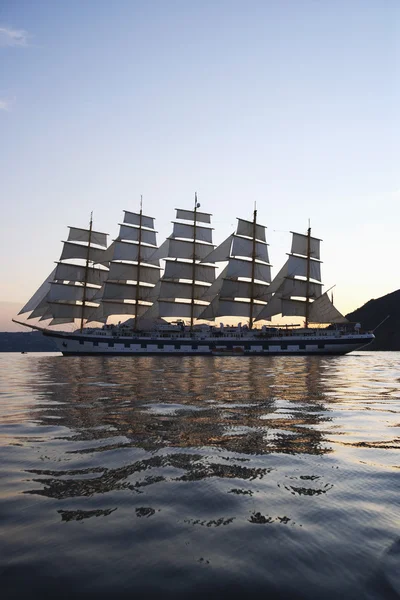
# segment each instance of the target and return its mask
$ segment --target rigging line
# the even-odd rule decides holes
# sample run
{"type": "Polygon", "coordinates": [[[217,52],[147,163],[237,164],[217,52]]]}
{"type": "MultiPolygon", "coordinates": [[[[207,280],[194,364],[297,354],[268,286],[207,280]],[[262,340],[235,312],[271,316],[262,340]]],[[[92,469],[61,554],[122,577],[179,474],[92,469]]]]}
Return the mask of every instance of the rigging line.
{"type": "Polygon", "coordinates": [[[336,284],[333,285],[324,292],[325,294],[326,292],[326,294],[334,288],[336,287],[336,284]]]}
{"type": "Polygon", "coordinates": [[[391,315],[387,315],[373,330],[372,331],[373,334],[385,321],[389,319],[391,315]]]}

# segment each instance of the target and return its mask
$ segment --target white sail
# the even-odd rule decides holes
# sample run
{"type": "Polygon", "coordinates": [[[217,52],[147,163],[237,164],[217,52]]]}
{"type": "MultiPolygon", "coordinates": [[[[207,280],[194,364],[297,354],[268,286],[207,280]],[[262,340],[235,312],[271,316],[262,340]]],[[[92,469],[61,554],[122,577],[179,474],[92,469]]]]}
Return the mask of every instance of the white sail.
{"type": "Polygon", "coordinates": [[[327,293],[325,293],[316,300],[311,304],[309,314],[309,321],[313,323],[348,323],[348,320],[335,308],[333,304],[329,298],[327,293]]]}
{"type": "Polygon", "coordinates": [[[159,260],[165,258],[169,256],[169,249],[170,241],[171,241],[168,237],[154,252],[151,256],[151,264],[159,264],[159,260]]]}
{"type": "Polygon", "coordinates": [[[208,288],[202,296],[201,300],[210,302],[212,300],[216,297],[220,295],[221,289],[225,279],[227,272],[227,267],[225,267],[218,276],[208,288]]]}
{"type": "Polygon", "coordinates": [[[254,299],[266,301],[269,299],[268,290],[268,286],[261,284],[259,284],[249,281],[223,279],[223,281],[220,292],[220,298],[248,298],[253,297],[254,299]]]}
{"type": "Polygon", "coordinates": [[[320,239],[309,236],[292,232],[292,253],[279,273],[270,286],[270,291],[274,294],[272,298],[259,314],[258,319],[269,319],[274,315],[306,317],[306,322],[317,323],[343,323],[347,321],[333,305],[326,293],[322,294],[322,289],[320,265],[320,239]]]}
{"type": "Polygon", "coordinates": [[[124,223],[120,225],[119,238],[113,242],[113,251],[110,266],[109,275],[102,289],[100,300],[100,305],[92,314],[90,319],[95,320],[99,318],[106,319],[110,316],[128,314],[139,317],[150,307],[152,302],[157,298],[158,292],[157,284],[160,277],[159,259],[154,256],[158,251],[153,218],[142,214],[124,211],[124,223]]]}
{"type": "MultiPolygon", "coordinates": [[[[85,287],[83,285],[67,284],[52,281],[51,286],[46,299],[50,302],[61,301],[79,301],[79,302],[83,301],[85,287]]],[[[89,301],[95,295],[99,288],[91,287],[86,287],[85,299],[89,301]]]]}
{"type": "Polygon", "coordinates": [[[141,229],[137,227],[132,227],[128,225],[120,224],[119,239],[123,240],[130,241],[138,242],[140,238],[141,243],[150,245],[157,246],[156,237],[156,232],[146,229],[141,229]]]}
{"type": "MultiPolygon", "coordinates": [[[[39,321],[47,320],[52,319],[53,313],[53,312],[49,303],[46,308],[42,313],[42,314],[39,319],[39,321]]],[[[75,319],[71,318],[68,320],[72,321],[75,319]]]]}
{"type": "MultiPolygon", "coordinates": [[[[236,301],[215,298],[211,303],[200,315],[200,319],[210,320],[214,320],[218,317],[235,317],[250,318],[251,310],[251,306],[250,302],[234,300],[236,301]]],[[[264,305],[258,304],[253,304],[252,311],[252,318],[256,317],[264,305]]]]}
{"type": "Polygon", "coordinates": [[[256,320],[266,320],[270,321],[272,316],[279,314],[281,314],[282,308],[282,298],[275,294],[272,298],[261,310],[258,314],[256,320]]]}
{"type": "MultiPolygon", "coordinates": [[[[168,260],[165,265],[164,276],[167,279],[178,279],[191,280],[193,275],[193,264],[186,262],[168,260]]],[[[215,280],[215,266],[196,264],[195,273],[195,280],[204,282],[211,283],[215,280]]]]}
{"type": "MultiPolygon", "coordinates": [[[[139,255],[139,244],[132,243],[123,241],[116,241],[114,244],[114,250],[113,261],[119,260],[126,261],[138,261],[139,255]]],[[[154,247],[140,245],[140,254],[141,262],[156,265],[158,266],[159,262],[158,260],[153,258],[153,255],[155,251],[154,247]]]]}
{"type": "Polygon", "coordinates": [[[316,259],[320,260],[320,244],[321,240],[310,236],[309,241],[307,235],[298,233],[292,232],[292,240],[291,253],[306,256],[308,255],[308,246],[310,249],[310,257],[316,259]]]}
{"type": "MultiPolygon", "coordinates": [[[[245,220],[239,218],[237,228],[237,234],[243,236],[250,237],[248,238],[253,238],[253,234],[254,226],[253,222],[245,220]]],[[[266,241],[265,231],[265,227],[256,223],[255,230],[255,239],[264,242],[266,241]]]]}
{"type": "Polygon", "coordinates": [[[270,285],[268,290],[271,295],[278,291],[283,283],[285,279],[288,275],[288,261],[286,261],[286,262],[278,273],[272,281],[270,285]]]}
{"type": "Polygon", "coordinates": [[[282,316],[302,316],[302,317],[306,316],[306,302],[302,300],[286,299],[282,299],[282,307],[281,312],[282,316]]]}
{"type": "Polygon", "coordinates": [[[211,214],[195,211],[179,209],[176,209],[177,213],[176,214],[176,218],[179,219],[207,223],[211,223],[211,214]]]}
{"type": "Polygon", "coordinates": [[[113,241],[105,250],[104,255],[104,259],[101,264],[106,265],[108,268],[109,264],[113,258],[115,243],[115,241],[113,241]]]}
{"type": "Polygon", "coordinates": [[[154,229],[154,218],[148,216],[142,215],[139,213],[133,213],[128,211],[124,211],[124,220],[123,218],[124,223],[134,225],[139,227],[141,223],[142,228],[154,229]]]}
{"type": "MultiPolygon", "coordinates": [[[[289,255],[287,266],[288,275],[293,277],[297,276],[302,277],[307,277],[307,258],[293,255],[289,255]]],[[[309,261],[310,274],[310,278],[321,282],[321,277],[320,262],[313,260],[309,261]]]]}
{"type": "Polygon", "coordinates": [[[102,300],[118,300],[122,301],[125,300],[143,300],[150,301],[155,298],[154,286],[151,286],[138,284],[120,283],[115,283],[107,281],[102,294],[102,300]]]}
{"type": "Polygon", "coordinates": [[[173,258],[178,258],[190,260],[193,259],[202,260],[209,254],[211,246],[207,244],[197,242],[195,243],[188,241],[174,239],[170,239],[168,257],[173,258]]]}
{"type": "Polygon", "coordinates": [[[322,285],[323,284],[309,281],[308,284],[306,280],[303,280],[287,277],[284,281],[280,289],[280,293],[282,294],[282,297],[305,297],[307,296],[312,299],[318,298],[322,293],[322,285]]]}
{"type": "Polygon", "coordinates": [[[88,252],[88,246],[77,243],[70,242],[66,241],[68,242],[64,242],[63,250],[60,259],[61,261],[71,259],[75,259],[88,260],[94,263],[101,264],[104,260],[104,256],[105,250],[98,248],[90,247],[88,252]]]}
{"type": "Polygon", "coordinates": [[[253,222],[239,218],[236,231],[215,249],[212,242],[211,214],[199,212],[196,197],[195,209],[190,211],[178,209],[171,236],[158,249],[153,217],[125,211],[117,239],[107,247],[107,234],[84,228],[71,227],[57,266],[18,314],[29,313],[28,319],[39,319],[53,325],[72,323],[77,319],[88,322],[106,322],[109,316],[132,316],[130,323],[151,319],[153,324],[158,317],[189,319],[192,327],[195,319],[213,320],[219,317],[237,317],[248,319],[251,329],[254,320],[269,320],[274,315],[306,317],[306,326],[310,323],[347,323],[346,318],[334,307],[327,294],[322,292],[320,250],[321,240],[310,235],[292,232],[291,251],[286,262],[272,282],[265,228],[256,222],[256,210],[253,222]],[[225,267],[216,279],[214,261],[226,262],[225,267]],[[164,273],[160,278],[160,259],[165,262],[164,273]]]}
{"type": "Polygon", "coordinates": [[[30,314],[27,318],[30,319],[34,319],[40,317],[42,317],[49,309],[49,305],[47,301],[47,296],[46,294],[46,298],[43,299],[35,308],[30,314]]]}
{"type": "Polygon", "coordinates": [[[194,318],[199,318],[204,309],[205,305],[203,304],[194,304],[192,308],[191,302],[184,303],[184,302],[164,300],[158,300],[145,314],[146,318],[157,318],[161,317],[170,318],[175,318],[190,319],[193,313],[194,318]]]}
{"type": "MultiPolygon", "coordinates": [[[[232,248],[232,255],[238,257],[253,257],[253,241],[249,239],[236,236],[234,236],[232,248]]],[[[254,245],[255,258],[269,263],[268,250],[268,245],[264,243],[256,241],[254,245]]]]}
{"type": "MultiPolygon", "coordinates": [[[[229,261],[226,274],[227,278],[246,278],[251,279],[253,266],[252,261],[250,260],[239,259],[231,257],[229,261]]],[[[267,283],[271,282],[271,268],[269,264],[260,263],[254,262],[254,279],[260,281],[267,283]]]]}
{"type": "Polygon", "coordinates": [[[52,318],[48,325],[51,326],[64,324],[73,323],[75,319],[71,318],[52,318]]]}
{"type": "Polygon", "coordinates": [[[79,265],[59,262],[56,267],[53,279],[61,281],[78,282],[84,283],[85,278],[88,284],[100,285],[106,280],[108,273],[108,269],[103,269],[91,267],[86,268],[84,265],[79,265]]]}
{"type": "Polygon", "coordinates": [[[79,305],[77,304],[57,302],[49,302],[49,312],[52,318],[62,318],[81,319],[83,313],[83,318],[86,320],[90,314],[94,307],[89,304],[84,306],[84,308],[82,304],[79,305]]]}
{"type": "Polygon", "coordinates": [[[184,238],[192,240],[196,239],[196,240],[205,242],[212,243],[212,229],[196,225],[196,226],[184,223],[179,223],[173,222],[173,229],[172,238],[184,238]]]}
{"type": "Polygon", "coordinates": [[[141,316],[149,309],[150,305],[141,304],[137,304],[133,302],[129,302],[109,300],[103,300],[98,308],[92,312],[88,312],[88,322],[99,321],[106,321],[108,317],[119,315],[129,315],[134,316],[136,313],[139,318],[141,316]]]}
{"type": "Polygon", "coordinates": [[[230,252],[233,238],[233,234],[232,234],[218,246],[203,258],[202,262],[207,263],[219,262],[228,260],[230,256],[230,252]]]}
{"type": "Polygon", "coordinates": [[[141,265],[139,270],[138,265],[129,263],[117,262],[111,262],[108,277],[108,281],[133,281],[137,282],[140,273],[140,282],[151,284],[156,284],[160,277],[160,269],[151,266],[141,265]]]}
{"type": "Polygon", "coordinates": [[[50,289],[51,281],[53,281],[56,270],[55,268],[37,290],[25,305],[19,312],[18,314],[23,314],[34,310],[37,308],[47,295],[50,289]]]}
{"type": "Polygon", "coordinates": [[[176,218],[191,221],[190,223],[173,222],[173,232],[161,249],[154,254],[153,259],[165,258],[165,270],[158,287],[158,294],[157,301],[145,314],[145,318],[168,317],[190,318],[192,326],[194,320],[207,305],[199,299],[208,291],[209,285],[215,278],[215,266],[199,264],[213,249],[212,240],[212,228],[197,225],[197,222],[210,223],[210,215],[203,213],[198,213],[197,209],[193,211],[177,209],[176,218]]]}
{"type": "Polygon", "coordinates": [[[88,306],[92,309],[98,305],[94,300],[100,292],[102,283],[105,279],[108,269],[100,266],[95,267],[96,264],[108,263],[104,259],[106,251],[107,234],[95,231],[88,229],[70,227],[68,241],[64,242],[60,259],[56,267],[28,303],[21,311],[30,313],[28,319],[50,320],[52,324],[72,322],[76,319],[80,319],[86,315],[88,306]],[[63,261],[72,259],[77,262],[72,263],[63,261]],[[92,243],[103,248],[95,248],[92,243]]]}
{"type": "Polygon", "coordinates": [[[204,262],[209,260],[228,261],[227,265],[210,288],[203,297],[203,300],[211,300],[211,304],[202,312],[200,318],[207,319],[214,319],[219,316],[238,316],[250,319],[252,326],[252,321],[258,314],[270,297],[268,287],[271,280],[270,266],[268,260],[268,246],[265,242],[265,227],[253,222],[238,219],[238,226],[237,233],[230,236],[209,255],[205,258],[204,262]],[[242,236],[254,236],[252,240],[242,236]]]}
{"type": "Polygon", "coordinates": [[[89,243],[96,245],[101,246],[105,248],[107,245],[107,234],[100,232],[94,231],[89,229],[85,229],[73,227],[69,227],[68,241],[77,242],[84,242],[89,243]]]}
{"type": "MultiPolygon", "coordinates": [[[[275,295],[258,316],[258,320],[269,320],[272,315],[282,314],[282,316],[293,316],[306,317],[306,300],[285,299],[275,295]]],[[[332,304],[325,293],[316,300],[309,303],[309,322],[314,323],[343,323],[348,322],[332,304]]]]}
{"type": "Polygon", "coordinates": [[[195,298],[200,298],[207,291],[209,286],[202,285],[195,283],[194,285],[190,282],[182,283],[184,282],[178,282],[163,280],[161,280],[160,291],[160,297],[166,299],[173,299],[177,298],[184,299],[191,299],[193,294],[195,298]]]}

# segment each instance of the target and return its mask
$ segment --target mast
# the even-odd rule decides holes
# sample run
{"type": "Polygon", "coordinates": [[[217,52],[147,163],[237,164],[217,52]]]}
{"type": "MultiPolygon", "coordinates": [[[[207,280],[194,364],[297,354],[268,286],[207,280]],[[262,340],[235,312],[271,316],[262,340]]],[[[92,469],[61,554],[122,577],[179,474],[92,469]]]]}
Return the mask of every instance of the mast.
{"type": "Polygon", "coordinates": [[[134,213],[125,210],[123,220],[120,224],[119,234],[110,247],[111,253],[110,269],[103,287],[98,315],[103,319],[113,315],[129,315],[133,320],[132,326],[135,330],[139,327],[138,320],[152,305],[156,296],[156,285],[160,278],[160,271],[159,258],[154,257],[158,250],[153,218],[143,214],[141,196],[140,212],[134,213]]]}
{"type": "Polygon", "coordinates": [[[190,328],[191,332],[193,330],[194,312],[195,288],[196,263],[196,221],[198,204],[197,199],[197,192],[195,192],[194,211],[194,215],[193,238],[193,246],[192,269],[192,284],[191,305],[190,328]]]}
{"type": "Polygon", "coordinates": [[[309,226],[307,232],[307,257],[306,255],[307,262],[306,285],[306,292],[305,323],[305,327],[308,328],[309,320],[310,296],[309,292],[310,284],[310,271],[311,261],[310,257],[311,251],[311,228],[309,222],[309,226]]]}
{"type": "Polygon", "coordinates": [[[252,257],[251,276],[251,280],[250,303],[249,326],[250,331],[252,329],[253,321],[254,290],[255,269],[256,249],[256,219],[257,215],[256,204],[255,207],[253,217],[253,232],[252,257]]]}
{"type": "Polygon", "coordinates": [[[316,323],[326,323],[331,319],[336,319],[337,315],[333,313],[326,307],[326,315],[322,314],[316,302],[322,295],[321,265],[320,254],[320,239],[311,236],[311,230],[310,226],[305,233],[292,232],[291,250],[285,263],[272,282],[270,288],[271,297],[266,307],[263,308],[255,320],[268,319],[273,315],[280,314],[284,316],[298,316],[305,317],[304,327],[308,327],[309,322],[316,323]],[[329,316],[328,320],[322,320],[329,316]]]}
{"type": "Polygon", "coordinates": [[[203,297],[215,280],[215,266],[211,264],[213,260],[208,260],[206,265],[201,263],[210,253],[214,248],[212,241],[212,228],[207,226],[211,224],[211,214],[200,212],[196,193],[194,210],[176,209],[176,217],[177,221],[173,221],[173,230],[171,234],[152,258],[166,258],[164,272],[157,285],[156,295],[156,301],[146,314],[147,318],[165,317],[187,319],[188,328],[192,330],[197,319],[209,302],[203,297]]]}
{"type": "Polygon", "coordinates": [[[202,319],[213,320],[219,316],[244,317],[251,327],[259,313],[266,304],[269,298],[268,286],[271,281],[271,275],[265,231],[265,227],[257,223],[257,212],[255,208],[253,220],[249,221],[239,218],[236,231],[200,262],[228,262],[227,266],[222,270],[202,299],[210,301],[209,306],[198,316],[202,319]]]}
{"type": "Polygon", "coordinates": [[[89,228],[88,241],[85,269],[84,280],[83,292],[82,305],[81,319],[80,330],[82,333],[83,327],[84,315],[87,298],[87,284],[89,269],[89,262],[91,242],[92,230],[93,212],[91,212],[89,228]]]}
{"type": "Polygon", "coordinates": [[[142,196],[141,194],[140,205],[139,220],[138,243],[137,271],[137,278],[136,293],[135,302],[134,329],[136,332],[137,328],[138,309],[140,294],[140,289],[139,285],[140,279],[141,255],[142,228],[142,196]]]}

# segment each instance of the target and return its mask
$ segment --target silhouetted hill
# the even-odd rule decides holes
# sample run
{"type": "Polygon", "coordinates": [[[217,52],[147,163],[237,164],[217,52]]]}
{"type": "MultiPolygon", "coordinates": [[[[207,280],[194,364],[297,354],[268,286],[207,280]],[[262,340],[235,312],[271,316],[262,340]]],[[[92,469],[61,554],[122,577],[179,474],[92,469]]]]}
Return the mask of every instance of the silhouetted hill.
{"type": "Polygon", "coordinates": [[[376,327],[389,315],[391,316],[374,332],[377,339],[365,349],[369,350],[400,350],[400,289],[380,298],[368,301],[364,306],[346,315],[349,320],[353,322],[360,322],[364,330],[372,330],[376,327]]]}
{"type": "Polygon", "coordinates": [[[58,351],[53,341],[50,339],[44,336],[39,332],[34,331],[32,332],[0,332],[0,352],[49,352],[58,351]]]}

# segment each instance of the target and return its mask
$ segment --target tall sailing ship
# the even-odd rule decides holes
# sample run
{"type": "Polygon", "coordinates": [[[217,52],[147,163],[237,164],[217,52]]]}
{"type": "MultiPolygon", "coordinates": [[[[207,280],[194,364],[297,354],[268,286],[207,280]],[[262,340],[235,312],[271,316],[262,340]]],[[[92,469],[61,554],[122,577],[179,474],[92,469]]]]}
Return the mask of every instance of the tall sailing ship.
{"type": "Polygon", "coordinates": [[[334,306],[327,293],[322,291],[320,249],[321,240],[312,236],[310,227],[306,234],[292,232],[292,245],[287,260],[275,278],[271,279],[266,227],[257,222],[257,210],[250,221],[238,217],[237,230],[215,248],[212,238],[211,214],[199,211],[200,206],[196,196],[193,210],[177,209],[171,235],[158,247],[153,218],[143,214],[141,201],[139,213],[125,211],[118,237],[108,246],[106,233],[94,231],[91,218],[88,230],[70,226],[68,238],[63,244],[62,254],[54,269],[19,314],[30,313],[28,318],[48,322],[46,327],[17,322],[40,331],[53,340],[64,355],[142,355],[146,354],[221,355],[343,354],[365,346],[375,338],[371,332],[362,332],[359,324],[352,325],[334,306]],[[264,323],[276,315],[304,318],[304,326],[271,326],[264,323]],[[51,329],[51,325],[79,325],[73,332],[51,329]],[[241,320],[234,325],[214,324],[222,318],[241,320]],[[217,263],[227,263],[216,277],[217,263]],[[121,318],[118,324],[108,323],[109,317],[121,318]],[[162,272],[160,260],[165,264],[162,272]]]}

